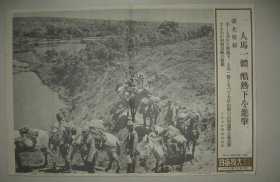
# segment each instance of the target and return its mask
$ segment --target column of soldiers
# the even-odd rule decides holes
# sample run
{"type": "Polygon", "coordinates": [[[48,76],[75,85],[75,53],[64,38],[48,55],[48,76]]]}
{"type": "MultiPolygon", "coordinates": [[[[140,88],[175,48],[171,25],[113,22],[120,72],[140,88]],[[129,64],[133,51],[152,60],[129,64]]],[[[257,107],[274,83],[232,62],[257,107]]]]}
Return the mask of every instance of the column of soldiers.
{"type": "MultiPolygon", "coordinates": [[[[64,172],[71,172],[71,162],[76,151],[79,150],[83,159],[85,168],[90,173],[95,173],[96,161],[98,152],[97,146],[102,144],[102,140],[100,140],[104,131],[103,127],[90,126],[83,129],[81,135],[77,134],[77,129],[69,118],[70,112],[64,109],[59,111],[56,116],[58,122],[53,127],[54,130],[65,135],[61,138],[60,147],[60,153],[65,161],[64,172]],[[97,133],[100,136],[96,136],[97,133]]],[[[185,111],[180,113],[175,107],[169,99],[167,103],[164,107],[166,108],[166,114],[164,118],[164,130],[157,133],[166,136],[166,144],[170,153],[172,153],[170,140],[179,134],[183,134],[189,143],[191,140],[193,145],[192,150],[192,158],[194,155],[196,141],[199,135],[195,126],[196,125],[200,116],[191,112],[187,115],[185,111]]],[[[127,173],[135,173],[136,155],[136,151],[138,140],[138,135],[134,128],[134,121],[132,117],[127,123],[128,134],[124,143],[125,153],[127,157],[127,173]]],[[[153,104],[159,104],[159,101],[154,96],[148,95],[145,99],[149,101],[147,102],[142,101],[147,109],[153,104]]],[[[127,83],[131,90],[135,89],[135,84],[136,74],[132,69],[131,76],[127,83]]],[[[137,86],[143,87],[143,83],[137,86]]],[[[155,126],[151,129],[155,130],[155,126]]],[[[157,105],[159,109],[161,107],[157,105]]]]}
{"type": "MultiPolygon", "coordinates": [[[[164,107],[166,108],[166,114],[164,118],[164,126],[165,128],[162,134],[165,135],[166,140],[166,144],[170,150],[171,147],[169,145],[170,138],[174,138],[174,136],[178,134],[182,134],[187,140],[187,145],[192,145],[192,158],[194,158],[194,154],[195,150],[196,142],[199,136],[198,125],[199,127],[199,115],[197,112],[189,111],[183,111],[179,113],[179,109],[175,107],[169,99],[167,103],[164,107]]],[[[146,119],[148,118],[150,121],[150,128],[157,123],[156,122],[158,116],[160,111],[161,113],[161,108],[159,104],[160,99],[152,95],[148,95],[140,101],[140,107],[139,111],[143,116],[143,124],[146,128],[146,119]]],[[[131,88],[135,88],[134,80],[136,80],[134,69],[131,69],[130,75],[130,79],[127,81],[127,85],[131,88]]]]}
{"type": "MultiPolygon", "coordinates": [[[[192,141],[192,158],[194,157],[195,147],[199,134],[196,130],[195,125],[198,121],[198,115],[191,112],[187,115],[186,111],[179,112],[173,105],[171,101],[168,101],[166,105],[166,115],[164,119],[165,123],[165,127],[163,131],[159,134],[165,136],[165,141],[169,154],[175,151],[171,148],[175,147],[169,141],[177,136],[175,135],[183,134],[186,138],[188,142],[192,141]]],[[[96,142],[96,137],[91,133],[96,133],[104,131],[104,128],[100,130],[96,131],[96,126],[89,127],[82,130],[82,136],[78,136],[75,127],[69,127],[69,123],[67,123],[62,115],[58,113],[57,117],[58,123],[55,127],[67,131],[67,128],[71,128],[72,141],[71,141],[73,145],[79,144],[82,149],[82,156],[84,161],[85,167],[89,173],[95,173],[95,168],[97,155],[96,142]],[[90,132],[91,130],[95,130],[94,132],[90,132]]],[[[131,118],[130,118],[127,123],[128,134],[126,138],[124,143],[125,153],[127,156],[127,173],[135,173],[136,155],[136,151],[138,140],[138,135],[133,126],[133,122],[131,118]]],[[[70,156],[70,148],[64,148],[66,149],[62,152],[62,156],[65,160],[65,166],[66,170],[71,170],[71,165],[68,165],[73,157],[74,156],[70,156]]],[[[64,143],[68,143],[65,140],[64,143]]]]}
{"type": "Polygon", "coordinates": [[[82,130],[82,134],[80,136],[77,132],[77,128],[74,125],[69,122],[67,122],[65,115],[61,112],[60,112],[56,115],[58,123],[56,123],[53,127],[53,131],[57,131],[62,133],[63,137],[60,138],[59,153],[64,160],[65,162],[63,172],[71,172],[72,170],[71,166],[72,166],[71,162],[73,158],[75,153],[79,151],[81,152],[81,155],[84,162],[84,166],[89,173],[94,173],[95,171],[95,166],[97,154],[96,143],[96,137],[92,134],[91,130],[95,129],[92,127],[83,128],[82,130]]]}
{"type": "MultiPolygon", "coordinates": [[[[62,132],[69,137],[62,137],[60,142],[60,153],[65,161],[63,172],[71,172],[72,168],[71,167],[71,162],[73,158],[75,153],[79,151],[81,154],[84,164],[85,169],[90,173],[95,173],[96,162],[98,154],[98,148],[102,146],[102,135],[105,129],[103,125],[99,123],[100,124],[93,124],[86,127],[82,129],[82,135],[77,134],[77,129],[74,125],[70,125],[66,120],[62,112],[60,112],[56,115],[58,123],[53,126],[53,130],[57,130],[62,132]]],[[[133,126],[133,122],[131,117],[127,124],[128,134],[124,142],[125,153],[127,157],[128,162],[127,163],[127,173],[135,173],[136,155],[136,151],[138,140],[138,136],[133,126]]]]}

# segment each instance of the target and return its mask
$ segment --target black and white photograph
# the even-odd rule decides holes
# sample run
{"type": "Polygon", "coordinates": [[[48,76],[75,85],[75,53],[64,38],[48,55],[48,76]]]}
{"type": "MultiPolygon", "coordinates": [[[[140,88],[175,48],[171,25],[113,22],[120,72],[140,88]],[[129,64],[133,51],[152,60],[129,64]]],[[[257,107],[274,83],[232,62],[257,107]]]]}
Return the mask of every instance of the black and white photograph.
{"type": "Polygon", "coordinates": [[[141,174],[163,173],[202,174],[210,174],[216,172],[215,65],[215,10],[206,8],[164,9],[106,9],[62,11],[21,12],[13,14],[12,23],[13,97],[15,174],[93,174],[101,175],[134,173],[141,174]]]}

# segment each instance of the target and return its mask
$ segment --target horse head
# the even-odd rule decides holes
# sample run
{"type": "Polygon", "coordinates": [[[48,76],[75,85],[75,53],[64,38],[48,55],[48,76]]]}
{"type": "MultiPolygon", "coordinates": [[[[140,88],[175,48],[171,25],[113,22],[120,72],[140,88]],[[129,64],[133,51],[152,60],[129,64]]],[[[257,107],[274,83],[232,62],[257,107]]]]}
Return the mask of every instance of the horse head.
{"type": "Polygon", "coordinates": [[[155,145],[154,147],[154,145],[153,141],[151,141],[150,137],[147,135],[146,134],[143,138],[142,142],[139,143],[137,147],[137,152],[138,150],[140,164],[141,166],[145,166],[147,161],[149,157],[153,155],[155,145]]]}

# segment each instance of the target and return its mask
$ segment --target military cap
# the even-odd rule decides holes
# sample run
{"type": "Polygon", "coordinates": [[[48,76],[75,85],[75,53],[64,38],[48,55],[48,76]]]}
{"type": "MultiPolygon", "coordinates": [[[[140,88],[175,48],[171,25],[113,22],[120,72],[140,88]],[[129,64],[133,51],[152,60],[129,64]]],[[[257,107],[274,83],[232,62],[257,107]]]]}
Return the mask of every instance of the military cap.
{"type": "Polygon", "coordinates": [[[64,116],[62,112],[58,112],[56,115],[57,120],[62,121],[60,120],[64,119],[64,116]]]}

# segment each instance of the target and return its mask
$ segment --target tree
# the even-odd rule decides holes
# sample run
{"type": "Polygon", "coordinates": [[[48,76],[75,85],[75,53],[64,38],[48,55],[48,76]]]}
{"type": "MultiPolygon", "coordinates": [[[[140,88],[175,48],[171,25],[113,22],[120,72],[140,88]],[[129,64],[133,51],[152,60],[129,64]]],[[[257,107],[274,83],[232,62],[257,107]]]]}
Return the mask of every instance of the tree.
{"type": "Polygon", "coordinates": [[[178,29],[179,24],[175,22],[171,21],[168,21],[161,23],[158,28],[159,32],[162,34],[167,35],[165,36],[170,36],[178,33],[179,32],[178,29]]]}
{"type": "Polygon", "coordinates": [[[55,26],[53,25],[47,25],[46,30],[46,35],[47,39],[54,39],[56,35],[55,30],[55,26]]]}
{"type": "Polygon", "coordinates": [[[106,65],[111,64],[112,60],[119,54],[117,52],[111,49],[109,49],[103,44],[99,42],[92,42],[88,43],[85,49],[86,54],[89,61],[91,65],[91,67],[102,65],[105,67],[106,65]]]}
{"type": "Polygon", "coordinates": [[[68,56],[68,51],[66,50],[61,50],[59,54],[60,54],[61,58],[64,59],[68,56]]]}
{"type": "Polygon", "coordinates": [[[49,49],[45,51],[45,57],[47,61],[54,61],[54,59],[58,57],[58,52],[54,49],[49,49]]]}
{"type": "Polygon", "coordinates": [[[200,27],[199,31],[198,29],[199,33],[199,36],[202,37],[209,35],[210,32],[213,32],[213,28],[212,27],[207,25],[202,25],[204,26],[200,27]]]}
{"type": "Polygon", "coordinates": [[[68,90],[70,95],[72,96],[77,91],[79,91],[86,86],[87,80],[88,82],[89,69],[87,65],[86,60],[72,54],[68,56],[66,60],[62,63],[58,64],[52,68],[53,71],[55,75],[53,81],[60,84],[68,90]]]}

